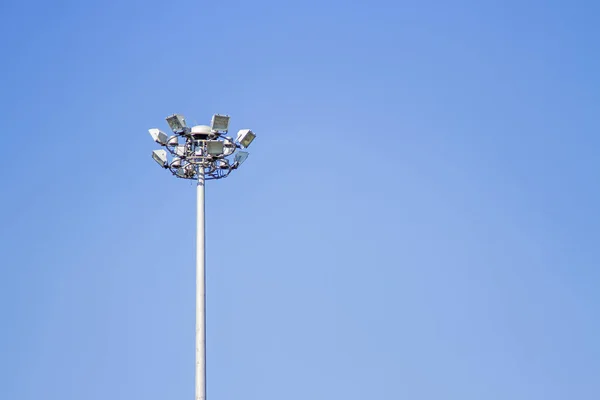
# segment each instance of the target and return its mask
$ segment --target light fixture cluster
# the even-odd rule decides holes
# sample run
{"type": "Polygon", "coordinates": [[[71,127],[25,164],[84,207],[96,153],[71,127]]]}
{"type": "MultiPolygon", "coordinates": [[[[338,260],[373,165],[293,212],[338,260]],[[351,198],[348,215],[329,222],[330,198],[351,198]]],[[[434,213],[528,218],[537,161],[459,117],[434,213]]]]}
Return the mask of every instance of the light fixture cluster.
{"type": "Polygon", "coordinates": [[[173,134],[169,136],[157,128],[149,129],[149,133],[155,142],[161,145],[165,149],[153,150],[152,155],[153,159],[162,167],[169,170],[176,177],[184,179],[198,179],[202,171],[205,179],[219,179],[227,176],[244,162],[248,156],[248,152],[239,150],[247,148],[257,136],[249,129],[243,129],[239,131],[235,139],[227,136],[230,116],[224,115],[213,115],[210,126],[204,125],[199,125],[189,128],[183,116],[179,114],[174,114],[167,117],[166,120],[173,134]]]}

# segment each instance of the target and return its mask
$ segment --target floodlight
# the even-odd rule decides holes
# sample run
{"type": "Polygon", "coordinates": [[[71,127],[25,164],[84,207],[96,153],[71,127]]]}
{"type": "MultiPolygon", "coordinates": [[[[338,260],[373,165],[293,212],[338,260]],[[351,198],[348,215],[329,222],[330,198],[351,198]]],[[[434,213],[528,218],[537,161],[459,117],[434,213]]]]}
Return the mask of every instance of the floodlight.
{"type": "Polygon", "coordinates": [[[216,114],[212,116],[211,125],[211,129],[214,131],[223,132],[227,132],[230,117],[226,115],[222,115],[216,114]]]}
{"type": "Polygon", "coordinates": [[[236,140],[240,143],[242,147],[247,148],[255,138],[257,136],[249,129],[239,130],[236,140]]]}
{"type": "Polygon", "coordinates": [[[207,146],[207,151],[209,155],[222,155],[224,152],[224,144],[222,141],[216,140],[211,140],[213,141],[208,141],[206,142],[207,146]]]}
{"type": "Polygon", "coordinates": [[[186,176],[186,174],[184,168],[178,168],[176,172],[176,175],[181,178],[185,178],[186,176]]]}
{"type": "Polygon", "coordinates": [[[240,166],[248,157],[249,153],[244,151],[240,151],[235,155],[234,159],[236,166],[240,166]]]}
{"type": "Polygon", "coordinates": [[[167,166],[167,155],[166,151],[161,149],[162,150],[155,150],[152,152],[152,156],[155,161],[164,168],[168,167],[167,166]]]}
{"type": "Polygon", "coordinates": [[[148,130],[150,134],[154,141],[164,146],[167,142],[167,135],[163,132],[158,129],[154,128],[148,130]]]}
{"type": "Polygon", "coordinates": [[[175,147],[174,152],[176,155],[181,157],[185,156],[186,150],[186,146],[184,145],[179,145],[175,147]]]}
{"type": "Polygon", "coordinates": [[[167,146],[172,147],[178,146],[178,137],[174,135],[174,136],[169,137],[168,141],[167,142],[167,146]]]}
{"type": "Polygon", "coordinates": [[[185,119],[183,115],[178,114],[174,114],[167,117],[166,120],[169,125],[171,129],[174,133],[181,133],[185,131],[187,127],[185,119]]]}
{"type": "Polygon", "coordinates": [[[171,165],[169,165],[173,168],[177,168],[181,167],[182,161],[183,160],[179,157],[174,157],[172,160],[171,165]]]}
{"type": "Polygon", "coordinates": [[[207,139],[212,133],[211,127],[204,125],[198,125],[191,128],[191,134],[194,138],[198,139],[203,140],[207,139]]]}

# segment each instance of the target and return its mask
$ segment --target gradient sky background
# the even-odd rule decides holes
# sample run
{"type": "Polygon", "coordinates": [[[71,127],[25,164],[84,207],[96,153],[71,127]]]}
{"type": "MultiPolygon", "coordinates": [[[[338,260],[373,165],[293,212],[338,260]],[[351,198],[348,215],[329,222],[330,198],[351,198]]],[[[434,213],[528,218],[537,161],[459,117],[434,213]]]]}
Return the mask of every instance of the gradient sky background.
{"type": "Polygon", "coordinates": [[[0,398],[8,400],[193,399],[194,384],[194,300],[195,186],[161,172],[149,155],[154,147],[147,128],[168,129],[163,117],[178,111],[191,122],[208,123],[213,113],[229,113],[233,130],[250,127],[259,135],[244,166],[226,180],[207,185],[208,273],[208,398],[212,400],[381,399],[531,400],[600,399],[600,270],[599,158],[600,132],[600,3],[591,1],[390,1],[348,2],[136,1],[92,2],[69,0],[60,2],[6,1],[0,4],[2,160],[0,202],[0,398]]]}

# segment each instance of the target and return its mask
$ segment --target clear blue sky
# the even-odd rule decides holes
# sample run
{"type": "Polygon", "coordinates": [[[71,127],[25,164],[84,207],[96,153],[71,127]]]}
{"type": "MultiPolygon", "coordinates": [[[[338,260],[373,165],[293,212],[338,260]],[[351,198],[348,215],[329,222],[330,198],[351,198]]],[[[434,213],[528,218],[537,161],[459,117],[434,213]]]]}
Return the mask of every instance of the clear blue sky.
{"type": "Polygon", "coordinates": [[[234,130],[250,127],[259,135],[243,168],[227,179],[207,186],[208,272],[208,398],[212,400],[264,399],[559,400],[600,399],[600,294],[599,134],[600,130],[600,4],[593,1],[371,1],[367,2],[183,1],[64,2],[3,2],[0,6],[2,168],[0,172],[0,398],[8,400],[193,399],[195,186],[168,176],[149,158],[153,146],[147,128],[167,128],[164,116],[180,111],[192,122],[208,123],[212,113],[228,113],[234,130]]]}

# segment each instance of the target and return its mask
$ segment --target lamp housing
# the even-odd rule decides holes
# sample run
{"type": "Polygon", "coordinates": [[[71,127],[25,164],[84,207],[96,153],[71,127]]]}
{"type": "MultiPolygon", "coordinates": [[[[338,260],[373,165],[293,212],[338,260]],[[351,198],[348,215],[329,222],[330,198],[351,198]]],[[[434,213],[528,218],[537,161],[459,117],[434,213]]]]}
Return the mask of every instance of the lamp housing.
{"type": "Polygon", "coordinates": [[[172,131],[176,134],[181,134],[186,132],[187,130],[187,125],[184,116],[179,114],[172,114],[166,118],[166,120],[168,124],[172,131]]]}
{"type": "Polygon", "coordinates": [[[170,165],[173,168],[177,168],[181,167],[182,163],[182,159],[179,157],[173,157],[172,161],[170,165]]]}
{"type": "Polygon", "coordinates": [[[152,153],[152,157],[161,167],[166,168],[168,163],[167,159],[167,155],[166,151],[161,149],[162,150],[154,150],[152,153]]]}
{"type": "Polygon", "coordinates": [[[243,129],[238,132],[236,140],[243,148],[247,148],[252,142],[256,137],[256,135],[249,129],[243,129]]]}
{"type": "Polygon", "coordinates": [[[153,128],[148,130],[149,133],[155,142],[160,144],[163,145],[167,144],[167,135],[163,132],[157,128],[153,128]]]}
{"type": "Polygon", "coordinates": [[[166,145],[170,147],[174,147],[178,146],[179,142],[178,141],[178,137],[175,135],[172,136],[168,138],[166,145]]]}
{"type": "Polygon", "coordinates": [[[210,155],[218,156],[223,154],[224,152],[224,144],[222,141],[218,140],[212,140],[206,142],[207,148],[207,153],[210,155]]]}
{"type": "Polygon", "coordinates": [[[228,130],[229,121],[230,117],[226,115],[215,114],[212,118],[211,123],[211,129],[212,131],[223,132],[227,132],[228,130]]]}
{"type": "Polygon", "coordinates": [[[244,151],[240,151],[235,155],[234,160],[236,166],[239,166],[248,158],[249,154],[249,153],[244,151]]]}

